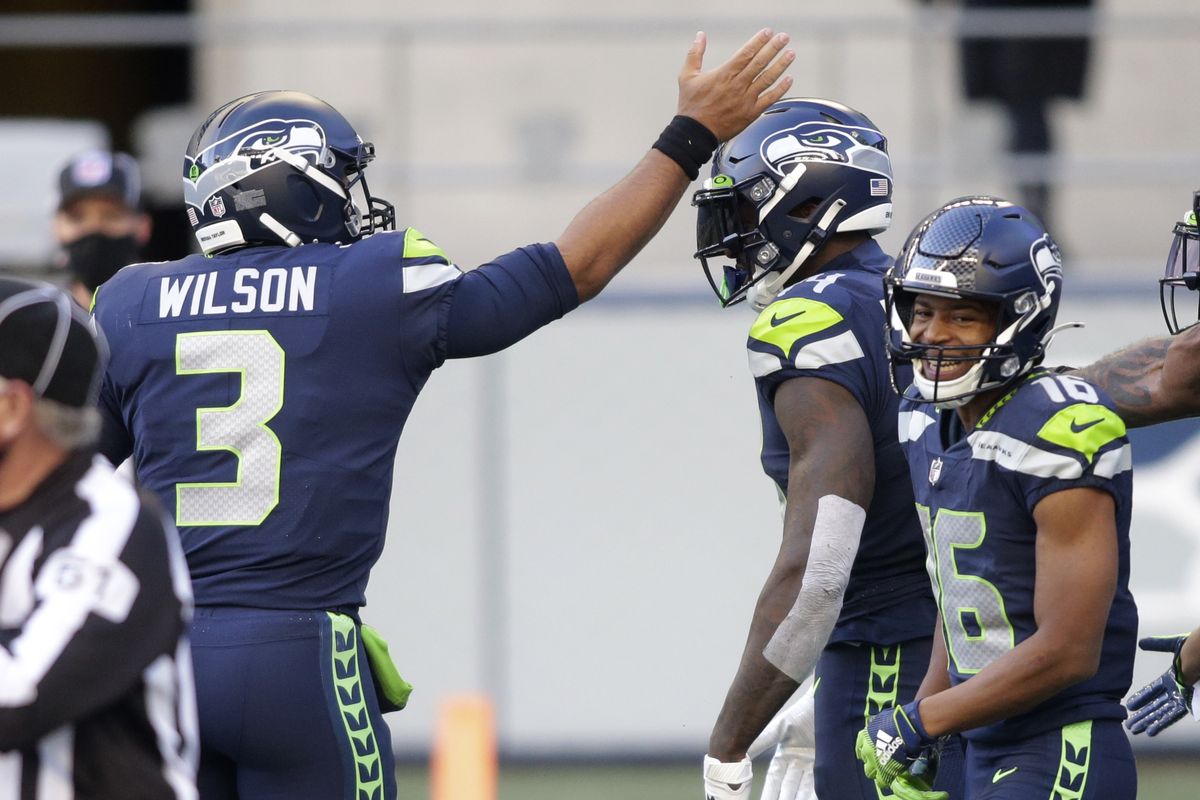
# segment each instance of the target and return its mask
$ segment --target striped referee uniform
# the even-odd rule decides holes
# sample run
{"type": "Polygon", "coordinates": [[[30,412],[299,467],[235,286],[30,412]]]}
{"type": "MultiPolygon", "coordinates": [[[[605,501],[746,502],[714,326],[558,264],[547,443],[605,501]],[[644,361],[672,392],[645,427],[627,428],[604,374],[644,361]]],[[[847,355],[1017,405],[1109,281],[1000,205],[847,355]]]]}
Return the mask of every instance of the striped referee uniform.
{"type": "Polygon", "coordinates": [[[47,478],[25,502],[0,514],[0,800],[194,798],[198,740],[190,654],[185,628],[191,609],[190,585],[175,531],[152,496],[135,491],[103,458],[76,452],[47,478]]]}

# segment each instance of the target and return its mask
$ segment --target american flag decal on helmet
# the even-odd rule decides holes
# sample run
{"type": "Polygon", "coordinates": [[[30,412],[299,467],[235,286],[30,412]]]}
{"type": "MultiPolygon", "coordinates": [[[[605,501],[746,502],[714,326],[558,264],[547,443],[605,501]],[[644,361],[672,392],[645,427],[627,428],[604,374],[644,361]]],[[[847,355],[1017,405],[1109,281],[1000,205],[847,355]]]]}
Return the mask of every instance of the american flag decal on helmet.
{"type": "Polygon", "coordinates": [[[870,179],[869,186],[869,190],[870,196],[887,196],[889,189],[887,178],[877,178],[875,179],[870,179]]]}

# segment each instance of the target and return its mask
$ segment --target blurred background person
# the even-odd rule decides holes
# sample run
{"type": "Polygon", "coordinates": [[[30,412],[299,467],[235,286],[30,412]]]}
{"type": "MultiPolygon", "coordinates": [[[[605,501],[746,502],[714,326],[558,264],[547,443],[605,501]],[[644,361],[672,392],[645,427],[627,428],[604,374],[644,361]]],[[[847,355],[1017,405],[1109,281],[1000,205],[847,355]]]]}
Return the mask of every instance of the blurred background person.
{"type": "Polygon", "coordinates": [[[53,223],[55,239],[60,247],[59,266],[69,271],[69,293],[83,308],[89,308],[95,290],[122,267],[140,260],[142,250],[150,240],[152,228],[151,217],[142,209],[140,171],[134,158],[127,153],[94,150],[75,155],[61,168],[58,179],[59,200],[53,223]]]}
{"type": "MultiPolygon", "coordinates": [[[[1019,160],[1013,167],[1018,199],[1048,227],[1053,228],[1052,188],[1056,179],[1051,158],[1055,150],[1054,130],[1049,113],[1050,102],[1056,99],[1083,100],[1090,58],[1090,35],[1048,36],[1006,36],[994,38],[977,35],[996,26],[994,21],[968,18],[960,30],[960,58],[962,86],[967,101],[998,103],[1002,108],[1008,125],[1007,151],[1019,160]]],[[[1095,0],[951,0],[969,12],[1003,11],[1024,12],[1091,12],[1095,0]]],[[[1036,16],[1027,20],[1007,17],[1020,25],[1036,24],[1036,16]]],[[[1080,24],[1064,15],[1064,27],[1071,30],[1080,24]]]]}

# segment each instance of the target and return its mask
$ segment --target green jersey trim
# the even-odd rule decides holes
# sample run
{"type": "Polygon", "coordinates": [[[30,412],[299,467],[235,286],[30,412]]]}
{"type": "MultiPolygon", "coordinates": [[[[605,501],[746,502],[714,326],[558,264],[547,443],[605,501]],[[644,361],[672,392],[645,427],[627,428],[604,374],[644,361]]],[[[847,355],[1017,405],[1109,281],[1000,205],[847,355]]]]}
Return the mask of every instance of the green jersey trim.
{"type": "Polygon", "coordinates": [[[790,358],[791,351],[799,340],[821,332],[843,321],[844,316],[827,304],[808,298],[801,297],[778,300],[761,313],[750,330],[750,338],[777,347],[785,359],[790,358]]]}
{"type": "Polygon", "coordinates": [[[1062,748],[1058,776],[1048,800],[1080,800],[1084,795],[1087,783],[1087,775],[1090,763],[1090,755],[1092,732],[1092,720],[1086,720],[1062,727],[1062,748]]]}
{"type": "Polygon", "coordinates": [[[1060,410],[1046,422],[1038,432],[1038,437],[1046,441],[1081,454],[1090,465],[1096,453],[1115,440],[1126,435],[1126,426],[1118,415],[1103,405],[1088,403],[1076,403],[1060,410]]]}
{"type": "Polygon", "coordinates": [[[355,622],[349,616],[327,611],[332,630],[330,658],[334,697],[346,736],[346,745],[355,763],[355,797],[381,797],[384,790],[383,772],[378,740],[366,702],[366,698],[358,657],[358,638],[355,622]]]}

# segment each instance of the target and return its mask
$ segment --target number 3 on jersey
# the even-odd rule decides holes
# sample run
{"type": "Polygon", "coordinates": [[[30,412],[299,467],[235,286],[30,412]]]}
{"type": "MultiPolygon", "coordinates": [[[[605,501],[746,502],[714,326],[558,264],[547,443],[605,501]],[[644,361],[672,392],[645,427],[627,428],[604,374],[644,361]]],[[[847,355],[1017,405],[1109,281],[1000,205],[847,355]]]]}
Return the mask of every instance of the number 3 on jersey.
{"type": "Polygon", "coordinates": [[[1014,630],[1006,614],[1004,601],[998,587],[981,577],[961,572],[957,560],[957,551],[979,548],[987,535],[984,514],[943,509],[931,521],[929,508],[917,504],[917,511],[925,535],[928,557],[927,565],[937,593],[938,604],[942,617],[948,653],[958,672],[965,674],[977,673],[993,661],[1014,647],[1014,630]]]}
{"type": "Polygon", "coordinates": [[[176,484],[176,523],[181,526],[255,526],[262,523],[279,502],[281,443],[267,424],[283,408],[285,355],[283,349],[266,329],[181,333],[176,338],[176,373],[181,376],[225,372],[240,373],[242,389],[232,406],[196,409],[197,451],[225,450],[237,457],[237,474],[235,482],[183,483],[176,484]]]}

